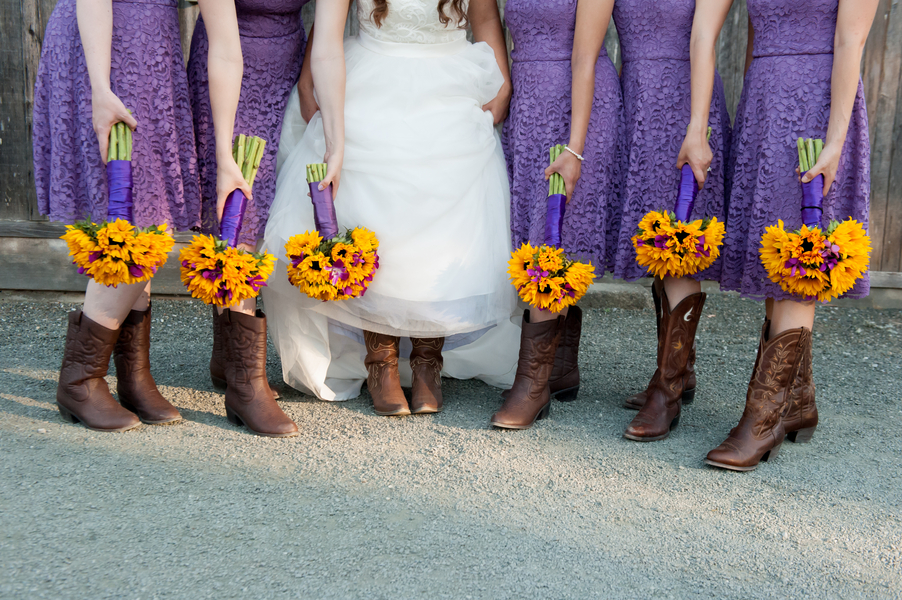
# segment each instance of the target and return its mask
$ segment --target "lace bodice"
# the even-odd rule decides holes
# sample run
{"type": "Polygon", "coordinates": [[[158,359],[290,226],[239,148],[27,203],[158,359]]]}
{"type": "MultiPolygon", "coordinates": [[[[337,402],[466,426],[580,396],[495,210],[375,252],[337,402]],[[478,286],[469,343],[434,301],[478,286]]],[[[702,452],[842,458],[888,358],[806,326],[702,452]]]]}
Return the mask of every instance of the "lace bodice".
{"type": "Polygon", "coordinates": [[[634,60],[660,59],[689,60],[690,35],[695,9],[695,0],[616,0],[613,15],[621,44],[623,62],[634,60]]]}
{"type": "Polygon", "coordinates": [[[838,0],[809,0],[803,3],[796,0],[748,0],[748,8],[754,30],[754,57],[805,54],[829,54],[833,52],[838,6],[838,0]]]}
{"type": "MultiPolygon", "coordinates": [[[[437,0],[388,0],[389,11],[381,27],[377,27],[371,16],[375,5],[373,0],[357,0],[357,12],[360,31],[378,40],[397,43],[436,44],[451,42],[466,38],[466,30],[456,24],[449,8],[446,8],[446,14],[453,19],[447,26],[442,24],[439,17],[437,0]]],[[[469,5],[465,1],[464,9],[469,5]]]]}

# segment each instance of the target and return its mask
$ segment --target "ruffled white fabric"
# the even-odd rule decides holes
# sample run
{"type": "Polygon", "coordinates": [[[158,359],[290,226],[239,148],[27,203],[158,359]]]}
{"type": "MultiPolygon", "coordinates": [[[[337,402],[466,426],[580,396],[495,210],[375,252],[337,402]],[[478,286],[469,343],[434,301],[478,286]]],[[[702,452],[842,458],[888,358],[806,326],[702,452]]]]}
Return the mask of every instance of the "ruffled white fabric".
{"type": "MultiPolygon", "coordinates": [[[[287,384],[329,401],[355,398],[366,376],[362,329],[404,337],[446,337],[444,376],[479,379],[503,388],[513,383],[520,333],[516,294],[505,273],[510,255],[509,188],[503,154],[490,114],[480,108],[497,94],[503,80],[487,44],[471,44],[464,39],[427,45],[393,43],[375,39],[362,32],[345,43],[347,74],[345,118],[346,140],[344,164],[336,208],[340,228],[363,226],[375,232],[380,241],[380,267],[365,298],[325,303],[308,298],[287,282],[284,244],[290,236],[315,228],[305,175],[305,164],[322,161],[325,150],[322,121],[317,113],[282,166],[265,236],[265,247],[280,259],[262,295],[287,384]]],[[[409,385],[409,368],[402,360],[402,383],[409,385]]],[[[402,355],[409,353],[409,341],[403,340],[402,355]]],[[[297,102],[289,101],[289,111],[299,111],[297,102]]]]}

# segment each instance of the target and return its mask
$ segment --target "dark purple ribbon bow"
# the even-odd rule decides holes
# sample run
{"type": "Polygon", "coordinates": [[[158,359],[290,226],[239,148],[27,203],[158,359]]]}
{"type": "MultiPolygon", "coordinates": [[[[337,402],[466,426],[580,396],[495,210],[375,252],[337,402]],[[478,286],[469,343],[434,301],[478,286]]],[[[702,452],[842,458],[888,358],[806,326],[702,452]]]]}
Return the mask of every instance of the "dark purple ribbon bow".
{"type": "Polygon", "coordinates": [[[226,200],[223,211],[220,228],[220,235],[221,239],[227,242],[229,246],[234,247],[238,245],[238,236],[242,226],[243,220],[247,205],[247,199],[239,188],[230,193],[226,200]]]}
{"type": "Polygon", "coordinates": [[[117,219],[123,219],[131,223],[133,219],[133,189],[132,166],[131,161],[123,160],[111,160],[106,164],[109,196],[107,221],[113,221],[117,219]]]}
{"type": "MultiPolygon", "coordinates": [[[[823,199],[824,179],[823,175],[819,175],[807,183],[802,183],[802,199],[801,210],[802,222],[810,228],[819,227],[821,223],[821,218],[823,210],[823,199]]],[[[804,176],[805,172],[800,175],[804,176]]]]}
{"type": "Polygon", "coordinates": [[[328,185],[324,190],[319,190],[319,182],[309,183],[311,200],[313,205],[315,225],[317,230],[322,237],[326,240],[332,239],[338,235],[338,227],[332,192],[332,184],[328,185]]]}
{"type": "Polygon", "coordinates": [[[547,200],[544,242],[545,245],[557,247],[561,246],[563,220],[566,209],[566,196],[563,194],[555,194],[548,196],[547,200]]]}
{"type": "Polygon", "coordinates": [[[693,210],[695,201],[699,192],[699,185],[691,168],[688,164],[684,164],[681,169],[679,193],[675,206],[674,211],[676,219],[685,223],[689,221],[693,210]]]}

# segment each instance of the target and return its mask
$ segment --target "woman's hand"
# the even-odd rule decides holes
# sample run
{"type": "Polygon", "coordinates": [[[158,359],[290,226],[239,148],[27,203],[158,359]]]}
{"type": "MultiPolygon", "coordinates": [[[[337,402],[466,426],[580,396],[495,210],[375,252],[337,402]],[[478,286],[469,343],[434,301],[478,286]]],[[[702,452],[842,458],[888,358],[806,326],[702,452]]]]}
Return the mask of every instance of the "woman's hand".
{"type": "Polygon", "coordinates": [[[97,136],[102,160],[106,164],[108,156],[110,131],[113,125],[119,122],[123,122],[134,132],[137,127],[137,122],[121,101],[110,89],[106,89],[92,93],[92,112],[93,128],[97,136]]]}
{"type": "Polygon", "coordinates": [[[681,169],[685,164],[689,164],[701,189],[705,183],[709,169],[713,159],[713,155],[707,139],[707,131],[705,127],[705,130],[699,133],[690,130],[684,139],[678,157],[677,164],[677,168],[681,169]]]}
{"type": "Polygon", "coordinates": [[[805,173],[801,180],[804,183],[808,183],[814,179],[817,175],[823,175],[824,179],[824,184],[823,195],[827,195],[835,179],[842,151],[841,147],[835,144],[828,144],[823,149],[815,165],[805,173]]]}
{"type": "Polygon", "coordinates": [[[512,94],[512,85],[506,81],[502,86],[499,92],[493,100],[483,106],[483,110],[492,113],[494,125],[499,125],[507,118],[512,94]]]}
{"type": "Polygon", "coordinates": [[[248,200],[252,200],[252,195],[251,188],[245,180],[240,169],[231,154],[224,157],[217,157],[217,217],[221,220],[226,199],[235,189],[240,189],[248,200]]]}
{"type": "Polygon", "coordinates": [[[560,155],[545,171],[545,176],[546,182],[554,172],[561,175],[564,180],[567,202],[569,203],[573,196],[576,184],[581,175],[581,161],[568,151],[564,150],[560,155]]]}
{"type": "Polygon", "coordinates": [[[309,123],[315,113],[319,111],[319,107],[314,96],[312,78],[308,83],[302,78],[298,83],[297,87],[299,95],[299,100],[301,115],[305,122],[309,123]]]}
{"type": "Polygon", "coordinates": [[[343,151],[327,151],[324,157],[324,161],[327,165],[327,170],[326,177],[319,184],[318,189],[323,190],[327,188],[330,183],[333,187],[332,193],[333,195],[333,200],[337,197],[340,180],[343,161],[343,151]]]}

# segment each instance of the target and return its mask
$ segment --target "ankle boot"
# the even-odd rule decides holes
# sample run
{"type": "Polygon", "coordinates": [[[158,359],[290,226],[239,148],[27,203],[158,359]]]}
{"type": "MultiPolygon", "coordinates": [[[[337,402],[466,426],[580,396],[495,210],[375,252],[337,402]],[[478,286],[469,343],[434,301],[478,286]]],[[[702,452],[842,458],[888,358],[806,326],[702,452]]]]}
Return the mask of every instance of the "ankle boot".
{"type": "Polygon", "coordinates": [[[398,369],[398,355],[399,337],[365,331],[364,335],[367,352],[365,363],[368,373],[367,386],[372,398],[374,410],[378,416],[406,416],[412,414],[401,387],[398,369]]]}
{"type": "Polygon", "coordinates": [[[228,420],[237,425],[244,425],[255,434],[268,437],[292,437],[298,434],[298,427],[283,411],[275,401],[267,379],[266,370],[267,341],[266,336],[266,317],[259,309],[253,317],[231,309],[221,315],[223,340],[226,358],[226,379],[225,406],[228,420]]]}
{"type": "Polygon", "coordinates": [[[551,401],[549,381],[554,365],[555,356],[564,326],[565,317],[560,316],[556,319],[537,323],[530,323],[528,310],[523,316],[518,364],[514,383],[499,411],[494,414],[491,420],[491,426],[507,429],[528,429],[538,420],[546,418],[549,414],[551,401]]]}
{"type": "Polygon", "coordinates": [[[444,343],[444,338],[411,338],[412,348],[410,359],[410,365],[412,372],[412,395],[410,403],[410,414],[441,413],[443,401],[441,386],[441,373],[443,362],[441,351],[444,343]]]}
{"type": "Polygon", "coordinates": [[[809,442],[818,425],[818,413],[815,401],[815,386],[813,381],[812,358],[812,340],[810,334],[800,339],[800,349],[799,368],[790,392],[788,409],[783,421],[787,439],[795,443],[804,443],[809,442]]]}
{"type": "Polygon", "coordinates": [[[127,431],[141,424],[136,415],[122,407],[113,397],[104,378],[107,374],[110,358],[120,330],[110,330],[94,322],[80,311],[70,312],[63,360],[60,372],[56,397],[60,413],[64,420],[74,423],[82,422],[88,429],[111,432],[127,431]]]}
{"type": "Polygon", "coordinates": [[[738,425],[732,429],[727,439],[717,448],[709,452],[705,461],[709,465],[736,471],[748,471],[756,469],[760,461],[775,458],[785,437],[785,418],[805,346],[810,344],[810,330],[803,328],[787,330],[769,340],[767,339],[769,324],[765,322],[760,340],[758,356],[748,388],[745,409],[738,425]]]}
{"type": "Polygon", "coordinates": [[[179,411],[162,396],[157,387],[150,371],[149,353],[151,320],[151,306],[145,311],[130,311],[120,329],[120,333],[114,348],[114,359],[117,375],[117,390],[120,404],[128,410],[136,414],[142,422],[149,424],[171,424],[182,420],[179,411]]]}
{"type": "Polygon", "coordinates": [[[551,396],[557,400],[564,402],[576,400],[580,385],[580,377],[578,361],[578,351],[580,342],[582,322],[582,311],[580,307],[575,305],[570,307],[565,319],[561,336],[560,342],[557,348],[552,372],[549,382],[551,396]]]}
{"type": "MultiPolygon", "coordinates": [[[[696,378],[694,367],[696,360],[696,347],[695,340],[693,340],[692,350],[689,357],[687,368],[689,373],[685,388],[682,395],[682,405],[688,405],[693,401],[696,387],[696,378]]],[[[651,288],[655,308],[656,322],[656,329],[660,352],[662,310],[662,300],[666,300],[666,295],[662,281],[656,278],[651,288]]],[[[645,402],[655,380],[658,375],[657,370],[646,389],[627,398],[624,403],[623,407],[635,410],[641,409],[645,402]]]]}
{"type": "Polygon", "coordinates": [[[636,441],[647,442],[665,439],[678,424],[682,405],[683,393],[689,382],[688,362],[690,357],[699,320],[706,297],[705,293],[697,293],[684,298],[677,307],[671,311],[665,295],[662,299],[661,334],[659,340],[658,367],[650,385],[644,404],[625,432],[623,437],[636,441]]]}
{"type": "MultiPolygon", "coordinates": [[[[222,330],[222,317],[217,311],[217,307],[212,307],[213,341],[212,352],[209,367],[211,381],[215,389],[224,390],[227,385],[224,367],[226,361],[222,330]]],[[[229,310],[224,309],[223,314],[229,310]]]]}

